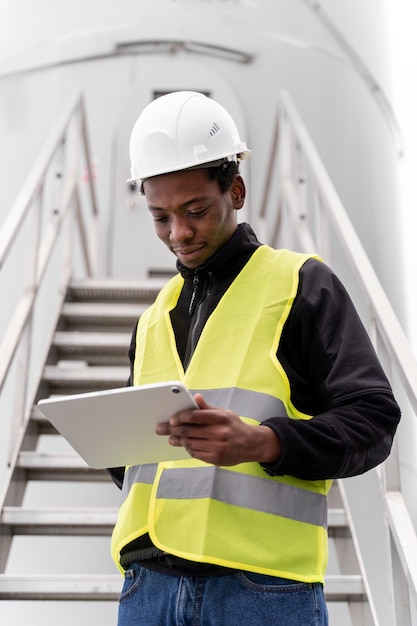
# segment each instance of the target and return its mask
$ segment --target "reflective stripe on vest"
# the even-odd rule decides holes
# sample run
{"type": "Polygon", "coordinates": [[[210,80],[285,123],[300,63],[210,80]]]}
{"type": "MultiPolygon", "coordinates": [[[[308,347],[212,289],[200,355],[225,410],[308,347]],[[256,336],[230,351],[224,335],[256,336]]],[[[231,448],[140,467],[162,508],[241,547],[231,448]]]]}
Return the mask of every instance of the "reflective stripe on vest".
{"type": "Polygon", "coordinates": [[[286,415],[286,409],[282,401],[278,398],[264,393],[235,388],[225,388],[221,389],[209,389],[199,390],[195,389],[191,390],[193,394],[199,392],[203,394],[207,402],[213,406],[224,407],[233,407],[233,409],[238,415],[253,419],[262,422],[272,416],[282,416],[286,415]]]}
{"type": "MultiPolygon", "coordinates": [[[[303,489],[291,485],[273,482],[266,478],[245,475],[223,468],[208,466],[193,468],[191,472],[188,468],[174,468],[165,470],[158,485],[156,498],[183,499],[212,498],[224,503],[275,515],[305,523],[327,528],[327,500],[326,495],[303,489]]],[[[127,484],[126,488],[129,492],[134,483],[151,483],[156,477],[157,465],[129,467],[127,471],[127,484]]]]}
{"type": "Polygon", "coordinates": [[[122,501],[126,499],[134,483],[140,483],[150,485],[154,482],[157,470],[157,464],[147,464],[149,465],[133,466],[126,468],[122,489],[122,501]]]}
{"type": "MultiPolygon", "coordinates": [[[[112,541],[112,554],[117,563],[119,553],[126,544],[148,531],[155,546],[164,551],[189,560],[216,564],[309,582],[322,581],[327,561],[326,498],[332,481],[306,481],[289,476],[269,476],[258,463],[248,463],[226,468],[217,468],[191,458],[187,461],[166,462],[153,466],[127,468],[122,503],[112,541]]],[[[298,289],[299,271],[309,256],[261,246],[256,251],[222,298],[206,324],[185,374],[176,350],[175,337],[170,320],[170,311],[176,306],[183,284],[181,276],[173,278],[161,292],[155,303],[141,318],[138,324],[134,384],[180,379],[192,390],[199,390],[210,404],[233,410],[245,420],[257,424],[273,416],[301,419],[311,419],[292,405],[290,383],[276,355],[282,331],[298,289]]]]}

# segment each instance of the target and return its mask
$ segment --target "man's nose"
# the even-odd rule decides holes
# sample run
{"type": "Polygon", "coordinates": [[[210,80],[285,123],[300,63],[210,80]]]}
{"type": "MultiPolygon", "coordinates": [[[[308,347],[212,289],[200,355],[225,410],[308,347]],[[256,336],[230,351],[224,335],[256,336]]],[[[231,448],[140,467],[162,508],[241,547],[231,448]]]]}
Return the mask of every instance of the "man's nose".
{"type": "Polygon", "coordinates": [[[182,217],[177,217],[171,221],[170,239],[173,241],[181,242],[189,239],[193,237],[194,233],[187,219],[182,217]]]}

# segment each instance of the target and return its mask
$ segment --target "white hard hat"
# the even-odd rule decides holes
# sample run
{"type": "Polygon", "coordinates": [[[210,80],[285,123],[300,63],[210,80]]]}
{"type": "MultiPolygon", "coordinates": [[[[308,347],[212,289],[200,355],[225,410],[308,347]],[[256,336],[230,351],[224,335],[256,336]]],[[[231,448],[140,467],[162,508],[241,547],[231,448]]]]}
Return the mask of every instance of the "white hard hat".
{"type": "Polygon", "coordinates": [[[241,160],[249,156],[251,152],[247,148],[246,143],[241,141],[235,124],[231,116],[220,104],[200,93],[189,91],[178,91],[162,96],[151,102],[142,112],[132,130],[130,142],[131,176],[130,182],[134,182],[162,174],[208,165],[229,160],[241,160]]]}

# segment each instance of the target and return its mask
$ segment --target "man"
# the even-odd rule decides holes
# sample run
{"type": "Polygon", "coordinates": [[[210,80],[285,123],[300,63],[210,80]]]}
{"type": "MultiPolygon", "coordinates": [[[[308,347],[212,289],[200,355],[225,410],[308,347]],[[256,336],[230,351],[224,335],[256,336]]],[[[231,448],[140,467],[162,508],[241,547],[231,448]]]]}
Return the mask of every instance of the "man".
{"type": "Polygon", "coordinates": [[[164,287],[153,306],[140,318],[131,343],[131,385],[180,379],[194,392],[199,408],[172,415],[156,428],[159,435],[169,437],[170,445],[186,447],[190,460],[109,470],[123,492],[123,499],[113,537],[113,557],[126,575],[119,608],[119,626],[205,625],[220,626],[320,626],[328,624],[322,584],[327,560],[327,496],[332,479],[363,473],[388,457],[400,412],[368,337],[343,286],[329,268],[316,257],[262,246],[249,225],[237,223],[237,213],[245,203],[245,185],[237,163],[250,154],[229,114],[216,102],[195,92],[178,92],[159,98],[144,109],[132,132],[130,148],[133,180],[141,184],[158,238],[176,255],[179,274],[164,287]]]}

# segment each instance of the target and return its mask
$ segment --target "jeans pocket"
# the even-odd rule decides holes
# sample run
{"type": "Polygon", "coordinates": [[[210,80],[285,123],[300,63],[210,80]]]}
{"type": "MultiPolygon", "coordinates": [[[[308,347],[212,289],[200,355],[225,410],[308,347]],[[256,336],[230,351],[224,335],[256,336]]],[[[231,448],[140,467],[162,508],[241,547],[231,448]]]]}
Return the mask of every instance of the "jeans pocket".
{"type": "Polygon", "coordinates": [[[127,599],[136,592],[142,583],[144,578],[146,574],[146,570],[143,568],[138,568],[134,567],[125,571],[125,576],[123,585],[119,601],[122,602],[127,599]]]}
{"type": "Polygon", "coordinates": [[[297,592],[311,589],[312,585],[311,584],[284,578],[277,577],[249,572],[245,572],[241,571],[237,576],[244,585],[254,591],[259,591],[277,593],[297,592]]]}
{"type": "Polygon", "coordinates": [[[240,589],[240,604],[245,606],[245,610],[255,612],[257,621],[254,619],[250,624],[279,624],[283,626],[328,626],[328,617],[327,608],[321,583],[307,583],[284,578],[241,571],[236,576],[240,589]]]}

